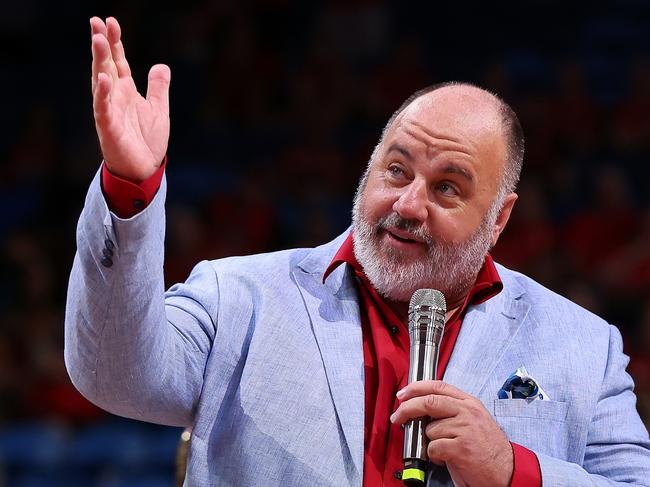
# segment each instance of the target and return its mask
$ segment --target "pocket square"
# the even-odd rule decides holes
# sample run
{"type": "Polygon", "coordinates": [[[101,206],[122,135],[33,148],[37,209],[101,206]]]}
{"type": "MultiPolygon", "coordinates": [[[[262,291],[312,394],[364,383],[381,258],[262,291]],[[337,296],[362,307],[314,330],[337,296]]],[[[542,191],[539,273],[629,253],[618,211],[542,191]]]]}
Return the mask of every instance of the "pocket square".
{"type": "Polygon", "coordinates": [[[513,373],[506,380],[498,392],[498,399],[525,399],[529,401],[538,400],[548,400],[550,399],[543,389],[539,386],[536,380],[527,372],[526,368],[522,365],[513,373]]]}

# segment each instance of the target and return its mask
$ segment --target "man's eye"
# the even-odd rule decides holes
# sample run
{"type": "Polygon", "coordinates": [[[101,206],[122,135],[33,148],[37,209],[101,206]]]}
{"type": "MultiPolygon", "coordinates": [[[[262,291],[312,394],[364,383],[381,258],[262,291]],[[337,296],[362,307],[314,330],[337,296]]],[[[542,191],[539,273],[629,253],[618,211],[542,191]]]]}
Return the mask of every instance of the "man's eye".
{"type": "Polygon", "coordinates": [[[393,165],[388,168],[388,171],[394,176],[402,176],[404,173],[404,171],[398,166],[393,165]]]}
{"type": "Polygon", "coordinates": [[[456,190],[451,184],[447,183],[442,183],[438,185],[438,190],[442,193],[446,195],[453,195],[458,194],[456,190]]]}

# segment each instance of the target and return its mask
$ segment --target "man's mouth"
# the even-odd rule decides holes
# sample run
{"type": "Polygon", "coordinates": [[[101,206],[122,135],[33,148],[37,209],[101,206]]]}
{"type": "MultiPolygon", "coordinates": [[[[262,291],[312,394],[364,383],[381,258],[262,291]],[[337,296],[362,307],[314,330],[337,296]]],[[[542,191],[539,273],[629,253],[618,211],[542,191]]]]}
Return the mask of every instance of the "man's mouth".
{"type": "Polygon", "coordinates": [[[384,229],[388,235],[399,242],[410,244],[422,244],[423,242],[415,238],[410,234],[406,232],[396,229],[384,229]]]}

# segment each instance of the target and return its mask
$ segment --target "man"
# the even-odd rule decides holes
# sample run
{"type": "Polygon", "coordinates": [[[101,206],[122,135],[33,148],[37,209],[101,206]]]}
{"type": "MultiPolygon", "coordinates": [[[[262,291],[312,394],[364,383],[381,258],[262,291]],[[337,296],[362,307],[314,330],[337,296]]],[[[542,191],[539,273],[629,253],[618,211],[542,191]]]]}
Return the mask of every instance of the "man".
{"type": "Polygon", "coordinates": [[[618,331],[597,317],[521,275],[494,264],[488,252],[504,228],[516,199],[515,189],[523,156],[523,138],[516,116],[506,104],[488,92],[467,84],[445,84],[422,91],[407,101],[388,122],[355,197],[352,230],[320,247],[199,263],[186,282],[163,291],[164,159],[169,131],[168,102],[169,68],[160,64],[151,68],[146,99],[137,94],[125,56],[116,19],[92,20],[93,96],[96,125],[105,161],[88,194],[78,229],[78,250],[71,276],[66,317],[66,365],[76,386],[92,401],[116,414],[165,424],[194,427],[186,485],[399,485],[403,422],[429,415],[428,485],[506,486],[511,485],[650,485],[650,442],[638,415],[618,331]],[[405,326],[407,301],[418,288],[437,288],[445,294],[449,311],[439,362],[443,380],[406,384],[409,345],[405,326]],[[532,388],[519,399],[512,380],[532,388]]]}

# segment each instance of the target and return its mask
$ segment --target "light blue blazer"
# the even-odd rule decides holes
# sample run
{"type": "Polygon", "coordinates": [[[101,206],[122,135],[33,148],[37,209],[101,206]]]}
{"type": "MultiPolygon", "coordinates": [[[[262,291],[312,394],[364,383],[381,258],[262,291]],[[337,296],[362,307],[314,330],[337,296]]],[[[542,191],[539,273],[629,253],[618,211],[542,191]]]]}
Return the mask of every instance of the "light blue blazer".
{"type": "MultiPolygon", "coordinates": [[[[299,249],[198,263],[186,282],[164,291],[163,278],[165,181],[150,207],[131,219],[122,220],[108,211],[97,176],[92,184],[78,226],[77,251],[70,279],[65,324],[65,361],[73,383],[88,399],[114,414],[163,424],[194,427],[186,486],[361,486],[363,473],[364,397],[364,370],[359,306],[353,275],[346,265],[338,267],[323,284],[323,274],[346,235],[315,249],[299,249]]],[[[648,434],[637,413],[619,332],[601,319],[520,274],[498,266],[505,289],[495,297],[468,310],[444,379],[480,399],[511,440],[532,449],[539,457],[544,486],[592,486],[628,484],[650,486],[650,446],[648,434]],[[520,399],[497,399],[497,392],[507,377],[523,364],[552,400],[528,402],[520,399]]],[[[440,468],[428,481],[429,486],[452,485],[445,470],[440,468]]]]}

